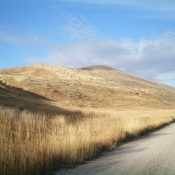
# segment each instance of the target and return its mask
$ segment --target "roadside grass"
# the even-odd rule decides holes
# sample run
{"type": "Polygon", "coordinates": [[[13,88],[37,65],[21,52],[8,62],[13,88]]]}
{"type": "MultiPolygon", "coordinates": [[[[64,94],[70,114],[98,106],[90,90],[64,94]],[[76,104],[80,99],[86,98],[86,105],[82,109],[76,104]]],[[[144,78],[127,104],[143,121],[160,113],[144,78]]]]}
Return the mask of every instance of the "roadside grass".
{"type": "Polygon", "coordinates": [[[17,108],[9,108],[1,106],[0,109],[0,175],[38,175],[63,168],[70,167],[82,163],[99,155],[102,151],[114,149],[117,145],[123,141],[137,136],[144,133],[155,129],[175,121],[173,117],[131,117],[133,118],[125,117],[100,116],[93,114],[80,115],[75,117],[73,113],[69,116],[59,115],[54,115],[42,113],[33,113],[26,110],[21,111],[17,108]]]}

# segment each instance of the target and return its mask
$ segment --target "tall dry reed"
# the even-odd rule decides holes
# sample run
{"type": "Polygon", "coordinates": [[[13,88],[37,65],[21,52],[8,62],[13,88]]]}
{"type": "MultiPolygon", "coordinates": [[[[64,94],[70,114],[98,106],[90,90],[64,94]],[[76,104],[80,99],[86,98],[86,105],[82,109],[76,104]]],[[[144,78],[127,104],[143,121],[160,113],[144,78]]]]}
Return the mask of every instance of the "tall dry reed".
{"type": "Polygon", "coordinates": [[[12,109],[4,107],[0,107],[0,175],[36,175],[43,174],[46,172],[58,169],[63,167],[70,166],[81,163],[86,160],[94,157],[101,153],[103,150],[112,149],[120,142],[131,137],[133,137],[171,122],[174,120],[170,117],[144,118],[118,118],[106,116],[99,117],[97,116],[77,116],[76,118],[68,117],[62,115],[56,116],[50,116],[40,113],[33,113],[26,111],[20,111],[17,109],[12,109]]]}

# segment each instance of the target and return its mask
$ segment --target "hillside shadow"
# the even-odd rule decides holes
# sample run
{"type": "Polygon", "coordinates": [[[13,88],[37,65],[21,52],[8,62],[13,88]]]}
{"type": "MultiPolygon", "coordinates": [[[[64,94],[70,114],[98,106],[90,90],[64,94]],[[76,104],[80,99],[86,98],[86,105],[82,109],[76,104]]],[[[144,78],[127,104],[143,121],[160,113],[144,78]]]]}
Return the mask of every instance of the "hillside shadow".
{"type": "Polygon", "coordinates": [[[26,91],[22,89],[10,86],[7,85],[1,82],[0,83],[0,105],[5,106],[12,107],[16,107],[20,109],[22,111],[26,109],[32,112],[44,113],[53,114],[58,114],[66,116],[72,116],[76,115],[77,116],[82,115],[84,114],[80,111],[73,111],[62,108],[51,104],[52,101],[49,99],[40,95],[36,94],[32,92],[26,91]]]}

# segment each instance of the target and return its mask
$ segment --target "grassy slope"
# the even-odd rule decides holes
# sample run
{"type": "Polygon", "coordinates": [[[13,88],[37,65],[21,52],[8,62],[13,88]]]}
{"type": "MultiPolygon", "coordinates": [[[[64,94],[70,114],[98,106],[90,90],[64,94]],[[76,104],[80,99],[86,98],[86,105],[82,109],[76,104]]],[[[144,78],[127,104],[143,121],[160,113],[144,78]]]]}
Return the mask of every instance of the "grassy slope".
{"type": "Polygon", "coordinates": [[[106,69],[103,67],[84,70],[77,70],[57,67],[43,66],[34,66],[32,67],[22,67],[13,69],[9,69],[0,71],[0,104],[9,107],[0,107],[0,141],[0,174],[5,175],[14,175],[41,174],[50,170],[57,169],[63,166],[70,166],[81,163],[96,156],[104,150],[112,149],[121,141],[141,134],[173,121],[174,114],[175,96],[174,89],[170,87],[147,81],[127,75],[119,71],[106,69]],[[81,112],[73,110],[78,108],[87,112],[91,108],[96,112],[92,114],[84,114],[81,112]],[[102,113],[97,115],[96,113],[102,113]]]}
{"type": "Polygon", "coordinates": [[[21,67],[13,69],[9,69],[0,71],[0,79],[4,80],[13,86],[19,87],[25,90],[28,90],[55,101],[62,106],[66,106],[89,108],[125,108],[123,109],[141,106],[151,108],[175,108],[175,92],[174,88],[144,80],[139,78],[133,77],[122,72],[117,70],[95,69],[95,68],[86,70],[76,69],[72,69],[60,67],[46,66],[32,66],[30,67],[21,67]]]}

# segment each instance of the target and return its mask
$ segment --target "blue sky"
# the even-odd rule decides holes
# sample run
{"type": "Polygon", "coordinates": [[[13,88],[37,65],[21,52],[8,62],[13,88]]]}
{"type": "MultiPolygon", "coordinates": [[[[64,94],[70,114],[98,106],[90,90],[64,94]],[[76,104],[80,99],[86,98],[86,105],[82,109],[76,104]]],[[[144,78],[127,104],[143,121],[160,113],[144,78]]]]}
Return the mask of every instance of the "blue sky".
{"type": "Polygon", "coordinates": [[[175,86],[175,72],[174,68],[175,62],[175,1],[171,0],[155,0],[151,2],[144,0],[53,0],[40,0],[36,1],[32,0],[28,1],[16,0],[12,1],[4,0],[0,0],[0,68],[4,68],[34,64],[48,64],[73,67],[78,67],[96,64],[104,64],[115,67],[132,74],[148,79],[157,81],[175,86]]]}

